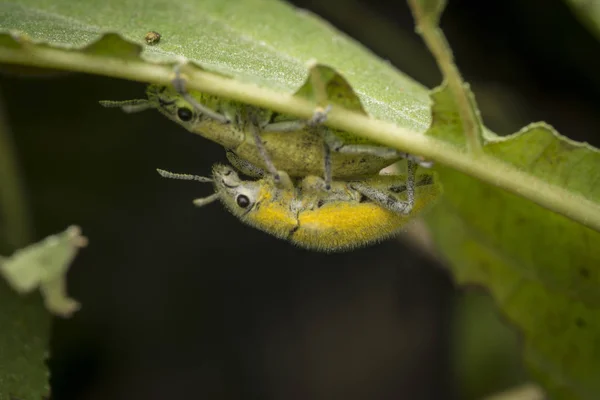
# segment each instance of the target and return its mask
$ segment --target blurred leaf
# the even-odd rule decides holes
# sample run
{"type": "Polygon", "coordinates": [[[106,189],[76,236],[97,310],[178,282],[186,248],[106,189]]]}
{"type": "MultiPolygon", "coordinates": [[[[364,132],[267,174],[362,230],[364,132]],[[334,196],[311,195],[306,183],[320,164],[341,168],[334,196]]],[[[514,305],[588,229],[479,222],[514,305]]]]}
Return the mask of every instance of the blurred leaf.
{"type": "Polygon", "coordinates": [[[507,389],[525,381],[524,369],[522,365],[521,349],[515,329],[509,326],[501,319],[497,308],[490,296],[475,290],[461,293],[456,302],[453,320],[453,352],[454,368],[456,375],[456,384],[459,390],[459,398],[463,400],[479,400],[484,396],[507,389]]]}
{"type": "Polygon", "coordinates": [[[37,288],[41,291],[46,307],[50,312],[63,316],[67,316],[78,308],[77,302],[65,295],[65,278],[66,272],[79,247],[86,244],[86,239],[80,235],[79,227],[71,226],[62,233],[50,236],[41,241],[16,251],[11,257],[5,258],[0,257],[0,273],[9,285],[0,281],[0,399],[38,400],[48,394],[48,378],[45,363],[49,331],[50,316],[40,303],[38,296],[23,298],[14,291],[22,294],[30,292],[37,288]]]}
{"type": "Polygon", "coordinates": [[[40,400],[43,396],[48,394],[48,374],[45,362],[46,358],[51,317],[42,305],[38,295],[23,298],[17,294],[4,282],[0,279],[0,400],[40,400]]]}
{"type": "Polygon", "coordinates": [[[0,253],[18,248],[32,241],[32,225],[28,210],[27,202],[20,173],[9,126],[5,113],[4,102],[0,96],[0,253]]]}
{"type": "Polygon", "coordinates": [[[69,298],[66,294],[66,273],[79,248],[87,246],[87,239],[81,236],[79,227],[71,226],[62,233],[50,236],[41,241],[18,250],[9,258],[0,259],[0,273],[9,283],[13,289],[22,294],[28,293],[39,288],[44,298],[45,305],[50,312],[63,316],[68,316],[79,308],[79,304],[73,299],[69,298]]]}
{"type": "MultiPolygon", "coordinates": [[[[438,170],[445,185],[445,191],[439,204],[428,217],[436,243],[450,262],[458,282],[479,284],[488,288],[504,313],[522,332],[526,360],[531,370],[554,399],[595,399],[600,398],[600,273],[600,233],[509,193],[449,168],[438,166],[438,170]]],[[[540,123],[531,125],[516,134],[503,138],[487,135],[483,151],[548,182],[556,184],[596,202],[600,201],[600,187],[594,183],[600,178],[600,153],[586,144],[575,143],[559,135],[549,126],[540,123]]],[[[433,124],[428,134],[464,147],[463,127],[453,99],[444,86],[433,92],[433,124]]]]}
{"type": "Polygon", "coordinates": [[[564,0],[572,9],[575,14],[590,31],[593,34],[600,40],[600,1],[596,0],[564,0]]]}

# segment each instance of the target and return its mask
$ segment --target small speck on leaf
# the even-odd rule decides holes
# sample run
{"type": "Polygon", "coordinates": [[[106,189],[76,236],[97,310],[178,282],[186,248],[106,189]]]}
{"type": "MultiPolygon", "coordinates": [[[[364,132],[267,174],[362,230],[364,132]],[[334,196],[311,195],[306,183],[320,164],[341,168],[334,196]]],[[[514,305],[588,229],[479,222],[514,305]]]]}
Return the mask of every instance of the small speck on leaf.
{"type": "Polygon", "coordinates": [[[148,31],[145,36],[145,40],[148,45],[153,45],[157,44],[160,40],[161,38],[161,34],[155,31],[148,31]]]}

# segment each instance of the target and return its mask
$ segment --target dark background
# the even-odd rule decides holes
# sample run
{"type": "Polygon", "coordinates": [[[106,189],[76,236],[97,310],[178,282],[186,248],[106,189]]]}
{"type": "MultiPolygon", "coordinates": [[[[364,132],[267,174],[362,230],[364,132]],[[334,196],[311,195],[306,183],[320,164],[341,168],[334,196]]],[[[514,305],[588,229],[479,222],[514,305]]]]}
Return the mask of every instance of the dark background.
{"type": "MultiPolygon", "coordinates": [[[[482,349],[496,347],[497,358],[485,357],[480,371],[459,371],[456,357],[464,343],[455,337],[456,319],[465,303],[463,295],[454,288],[449,274],[429,257],[396,240],[349,253],[328,256],[304,251],[241,224],[216,203],[200,211],[192,206],[191,199],[211,193],[211,186],[162,179],[154,172],[157,167],[179,172],[206,174],[213,162],[224,161],[224,151],[215,144],[186,132],[154,111],[133,115],[99,107],[96,100],[144,97],[142,84],[78,74],[64,74],[50,78],[0,76],[0,85],[26,185],[37,237],[42,238],[77,222],[92,242],[78,257],[69,274],[69,292],[83,303],[83,309],[70,320],[54,320],[50,362],[53,399],[314,399],[458,399],[472,399],[526,380],[519,371],[504,371],[517,360],[513,347],[497,337],[511,333],[497,331],[478,337],[482,349]]],[[[472,84],[487,125],[498,134],[510,134],[531,121],[546,120],[566,136],[598,145],[600,75],[599,44],[560,0],[451,1],[441,21],[465,78],[472,84]]],[[[414,30],[413,21],[404,1],[295,1],[299,7],[311,9],[430,88],[442,81],[438,69],[414,30]]],[[[467,327],[489,319],[490,306],[481,306],[467,327]]]]}

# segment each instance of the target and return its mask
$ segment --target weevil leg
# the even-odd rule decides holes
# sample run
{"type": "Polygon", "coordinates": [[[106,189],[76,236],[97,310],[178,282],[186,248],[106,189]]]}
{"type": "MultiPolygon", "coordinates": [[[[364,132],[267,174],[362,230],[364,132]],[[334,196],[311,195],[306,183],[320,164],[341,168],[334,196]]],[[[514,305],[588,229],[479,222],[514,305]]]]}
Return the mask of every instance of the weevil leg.
{"type": "MultiPolygon", "coordinates": [[[[226,150],[226,156],[228,160],[234,168],[238,170],[244,174],[256,178],[263,178],[270,175],[267,171],[248,161],[241,158],[231,150],[226,150]]],[[[292,180],[289,176],[285,171],[280,170],[278,171],[279,181],[278,185],[286,189],[293,189],[294,187],[292,180]]]]}
{"type": "MultiPolygon", "coordinates": [[[[331,109],[331,104],[324,108],[317,107],[311,119],[305,120],[281,121],[268,124],[263,127],[261,131],[270,132],[293,132],[308,129],[315,130],[315,133],[324,136],[320,131],[327,128],[322,125],[327,120],[327,114],[331,109]]],[[[331,155],[331,149],[328,143],[324,142],[324,168],[325,190],[330,190],[332,178],[331,155]]]]}
{"type": "Polygon", "coordinates": [[[235,153],[231,150],[226,150],[226,156],[228,160],[232,165],[235,168],[244,174],[252,177],[261,178],[267,176],[267,171],[248,161],[241,158],[235,153]]]}
{"type": "Polygon", "coordinates": [[[266,132],[281,132],[285,133],[298,131],[307,128],[307,122],[300,120],[292,120],[290,121],[283,121],[270,123],[261,128],[266,132]]]}
{"type": "Polygon", "coordinates": [[[312,126],[318,126],[324,124],[327,119],[327,115],[333,106],[329,102],[329,96],[326,83],[324,81],[319,68],[312,68],[317,65],[317,61],[313,59],[308,61],[307,66],[309,70],[309,77],[316,102],[319,105],[316,109],[309,123],[312,126]],[[323,104],[327,104],[327,106],[323,108],[323,104]]]}
{"type": "Polygon", "coordinates": [[[279,169],[278,174],[280,178],[278,183],[279,187],[286,189],[293,190],[294,190],[294,185],[291,179],[287,173],[284,171],[280,170],[279,169]]]}
{"type": "Polygon", "coordinates": [[[275,183],[279,185],[281,182],[281,178],[279,172],[274,165],[268,153],[260,136],[258,124],[254,115],[252,118],[252,124],[250,124],[250,129],[252,133],[255,143],[266,167],[268,172],[273,176],[275,183]]]}
{"type": "Polygon", "coordinates": [[[175,78],[172,79],[171,82],[176,91],[188,102],[200,113],[219,122],[226,124],[231,123],[231,121],[228,117],[213,110],[203,105],[193,98],[190,94],[185,87],[186,80],[181,76],[181,68],[182,64],[177,64],[174,68],[175,78]]]}
{"type": "Polygon", "coordinates": [[[407,159],[407,184],[406,182],[407,190],[407,210],[403,213],[407,214],[411,212],[414,205],[415,195],[415,186],[416,164],[413,160],[407,159]]]}
{"type": "MultiPolygon", "coordinates": [[[[317,135],[324,137],[325,135],[319,131],[323,130],[327,130],[327,128],[323,126],[312,126],[309,121],[299,121],[285,121],[266,125],[263,130],[264,131],[292,132],[308,128],[314,130],[317,135]]],[[[324,153],[323,167],[324,169],[324,177],[326,184],[326,190],[330,189],[332,178],[331,155],[331,146],[325,139],[323,143],[324,153]]]]}
{"type": "Polygon", "coordinates": [[[415,195],[415,178],[416,164],[408,159],[407,162],[407,169],[406,194],[407,200],[401,200],[391,194],[388,190],[384,190],[359,182],[355,182],[351,183],[351,187],[374,202],[379,204],[383,207],[400,214],[406,215],[410,214],[414,205],[415,195]]]}
{"type": "Polygon", "coordinates": [[[386,159],[395,160],[393,159],[402,158],[413,161],[423,168],[428,168],[432,167],[433,163],[424,159],[423,157],[417,156],[382,146],[354,144],[346,144],[334,133],[326,127],[320,125],[324,123],[326,119],[326,114],[332,106],[329,106],[321,112],[317,111],[311,120],[305,121],[301,120],[274,122],[263,127],[262,131],[293,132],[308,128],[314,128],[316,133],[320,133],[331,150],[341,153],[350,154],[365,154],[374,155],[386,159]]]}
{"type": "MultiPolygon", "coordinates": [[[[329,104],[324,108],[319,106],[308,123],[308,125],[314,127],[323,127],[319,131],[323,136],[323,138],[333,151],[352,154],[370,154],[378,156],[382,158],[394,159],[401,157],[414,162],[426,168],[431,167],[432,163],[425,161],[422,157],[415,156],[382,146],[368,145],[347,145],[329,129],[322,126],[327,119],[327,115],[330,111],[333,105],[329,104]]],[[[329,96],[326,85],[318,68],[311,68],[318,63],[316,60],[311,60],[306,64],[309,66],[310,78],[317,104],[327,104],[329,101],[329,96]]]]}
{"type": "Polygon", "coordinates": [[[429,168],[433,165],[432,162],[424,160],[422,157],[399,151],[395,149],[389,148],[383,146],[356,144],[345,144],[335,133],[328,129],[323,129],[322,132],[325,141],[333,151],[345,154],[364,154],[373,155],[385,159],[393,160],[399,158],[403,158],[425,168],[429,168]]]}
{"type": "Polygon", "coordinates": [[[325,108],[321,107],[317,107],[308,123],[309,126],[317,126],[321,125],[325,123],[327,119],[327,115],[330,111],[332,109],[332,105],[327,105],[325,108]]]}
{"type": "Polygon", "coordinates": [[[314,112],[312,117],[308,120],[294,120],[274,122],[268,124],[263,127],[262,130],[268,132],[293,132],[309,128],[317,127],[323,124],[327,119],[327,114],[331,108],[331,104],[325,108],[317,107],[314,112]]]}
{"type": "Polygon", "coordinates": [[[331,155],[330,146],[323,140],[324,158],[324,172],[325,190],[329,191],[331,187],[332,177],[331,155]]]}

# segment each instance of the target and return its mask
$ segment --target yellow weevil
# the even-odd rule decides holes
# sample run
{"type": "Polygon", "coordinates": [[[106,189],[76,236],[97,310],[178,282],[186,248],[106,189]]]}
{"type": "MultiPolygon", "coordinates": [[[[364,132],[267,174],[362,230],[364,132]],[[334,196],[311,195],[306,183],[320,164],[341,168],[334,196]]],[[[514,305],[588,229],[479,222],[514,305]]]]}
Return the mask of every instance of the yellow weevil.
{"type": "Polygon", "coordinates": [[[414,168],[406,175],[375,175],[365,180],[349,181],[333,180],[329,190],[325,189],[325,182],[321,177],[309,176],[294,182],[281,170],[282,184],[277,184],[270,173],[257,180],[242,180],[232,166],[218,164],[213,167],[212,178],[183,174],[176,174],[161,170],[157,171],[164,177],[214,183],[214,195],[194,200],[194,204],[201,207],[220,199],[229,211],[243,222],[276,237],[289,241],[303,248],[326,252],[342,251],[360,247],[391,237],[403,228],[405,224],[435,201],[442,191],[434,172],[415,174],[414,168]]]}

